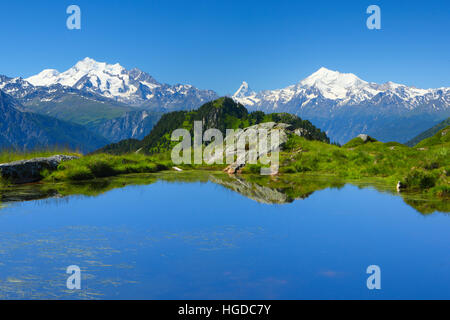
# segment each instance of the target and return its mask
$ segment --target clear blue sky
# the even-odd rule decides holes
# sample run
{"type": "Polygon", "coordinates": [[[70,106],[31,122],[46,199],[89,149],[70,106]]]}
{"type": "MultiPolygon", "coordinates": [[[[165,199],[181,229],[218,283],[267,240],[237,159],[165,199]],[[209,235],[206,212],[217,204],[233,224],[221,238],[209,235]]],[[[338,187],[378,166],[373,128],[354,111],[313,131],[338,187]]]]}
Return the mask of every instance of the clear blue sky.
{"type": "Polygon", "coordinates": [[[158,81],[168,83],[189,83],[201,88],[215,90],[221,94],[233,93],[244,79],[256,90],[280,88],[297,82],[322,66],[335,70],[354,73],[364,80],[378,82],[392,81],[424,88],[450,86],[450,1],[302,1],[228,0],[180,1],[176,0],[144,1],[55,0],[31,1],[1,1],[0,13],[1,45],[0,74],[27,77],[49,67],[64,71],[86,56],[111,63],[118,62],[126,68],[138,67],[154,76],[158,81]],[[66,29],[66,7],[71,4],[78,4],[82,11],[82,30],[72,31],[66,29]],[[382,30],[368,30],[366,26],[366,7],[374,3],[381,7],[382,30]]]}

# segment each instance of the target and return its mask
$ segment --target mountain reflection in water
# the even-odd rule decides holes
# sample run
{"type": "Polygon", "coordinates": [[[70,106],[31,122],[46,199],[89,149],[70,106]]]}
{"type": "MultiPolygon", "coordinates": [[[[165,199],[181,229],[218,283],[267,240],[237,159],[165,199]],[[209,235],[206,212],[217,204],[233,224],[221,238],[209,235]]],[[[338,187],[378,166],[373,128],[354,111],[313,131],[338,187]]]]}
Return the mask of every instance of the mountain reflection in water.
{"type": "Polygon", "coordinates": [[[0,189],[0,203],[17,202],[53,198],[61,198],[74,195],[97,196],[114,189],[134,185],[149,185],[158,181],[175,182],[211,182],[241,194],[250,199],[267,204],[279,204],[290,203],[296,200],[305,199],[315,192],[328,188],[341,188],[350,183],[362,188],[373,188],[378,191],[401,196],[407,204],[423,214],[430,214],[436,211],[445,212],[450,212],[450,203],[443,199],[435,198],[418,193],[398,193],[392,186],[388,186],[372,181],[359,181],[345,182],[337,178],[328,176],[306,176],[293,174],[280,176],[270,176],[250,175],[241,176],[228,175],[218,172],[192,171],[194,172],[165,172],[153,174],[133,174],[81,182],[59,183],[43,183],[14,186],[0,189]]]}

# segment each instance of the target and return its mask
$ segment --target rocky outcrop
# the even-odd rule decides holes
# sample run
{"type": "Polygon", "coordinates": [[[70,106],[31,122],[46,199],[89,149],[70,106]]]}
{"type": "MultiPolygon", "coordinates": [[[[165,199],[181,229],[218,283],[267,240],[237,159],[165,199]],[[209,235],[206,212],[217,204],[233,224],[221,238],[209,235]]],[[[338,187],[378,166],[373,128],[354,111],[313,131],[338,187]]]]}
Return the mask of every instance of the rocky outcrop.
{"type": "MultiPolygon", "coordinates": [[[[256,161],[262,156],[266,155],[281,148],[286,143],[289,134],[295,134],[302,136],[306,130],[302,129],[292,130],[290,125],[283,123],[267,122],[251,126],[235,132],[224,139],[224,143],[226,147],[224,151],[224,159],[236,157],[236,161],[228,166],[224,171],[230,174],[234,174],[244,167],[247,163],[251,163],[250,158],[252,157],[251,152],[256,151],[254,155],[256,161]],[[245,150],[238,150],[234,141],[236,142],[241,140],[246,141],[245,146],[245,150]],[[265,139],[262,143],[267,146],[266,152],[259,152],[259,143],[261,143],[260,139],[265,139]],[[273,134],[276,130],[278,133],[278,141],[272,141],[273,134]],[[258,139],[249,139],[252,129],[258,139]],[[267,136],[258,136],[262,129],[267,132],[267,136]]],[[[271,166],[268,170],[269,174],[277,174],[277,168],[271,166]]],[[[213,157],[207,161],[214,161],[217,159],[213,157]]],[[[223,155],[219,155],[220,158],[223,155]]]]}
{"type": "Polygon", "coordinates": [[[367,134],[359,134],[357,137],[361,139],[363,142],[367,142],[367,141],[369,137],[367,134]]]}
{"type": "Polygon", "coordinates": [[[42,179],[41,172],[44,170],[52,171],[56,170],[59,164],[64,161],[71,160],[79,158],[75,156],[59,155],[54,156],[45,158],[38,158],[27,160],[16,161],[10,163],[0,164],[0,174],[3,179],[11,183],[18,184],[29,183],[38,181],[42,179]]]}

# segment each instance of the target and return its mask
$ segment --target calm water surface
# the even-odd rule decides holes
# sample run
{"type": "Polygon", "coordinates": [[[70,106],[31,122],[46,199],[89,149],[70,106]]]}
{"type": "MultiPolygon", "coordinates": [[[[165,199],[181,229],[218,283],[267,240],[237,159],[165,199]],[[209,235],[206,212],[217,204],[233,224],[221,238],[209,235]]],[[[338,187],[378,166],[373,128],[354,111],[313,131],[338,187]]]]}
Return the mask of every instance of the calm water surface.
{"type": "Polygon", "coordinates": [[[317,191],[307,198],[284,204],[263,204],[213,183],[171,183],[160,181],[147,186],[130,186],[113,190],[96,197],[72,196],[61,199],[49,199],[7,204],[0,212],[0,299],[24,298],[31,299],[322,299],[359,298],[363,299],[420,298],[450,299],[450,217],[448,213],[421,214],[404,202],[401,197],[377,191],[371,188],[360,189],[349,184],[342,188],[317,191]],[[82,270],[82,289],[77,291],[66,290],[66,267],[77,264],[82,270]],[[368,265],[380,265],[382,290],[369,291],[366,286],[368,265]]]}

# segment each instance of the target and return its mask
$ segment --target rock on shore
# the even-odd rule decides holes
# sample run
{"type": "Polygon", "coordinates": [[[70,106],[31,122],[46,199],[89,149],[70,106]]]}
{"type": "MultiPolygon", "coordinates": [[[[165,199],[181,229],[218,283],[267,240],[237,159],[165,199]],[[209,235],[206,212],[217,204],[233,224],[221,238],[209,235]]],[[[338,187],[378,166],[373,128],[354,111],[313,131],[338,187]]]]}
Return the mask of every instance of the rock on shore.
{"type": "Polygon", "coordinates": [[[75,156],[59,155],[55,155],[55,156],[43,158],[38,158],[27,160],[22,160],[4,164],[0,164],[0,173],[1,177],[9,182],[16,184],[30,183],[38,181],[42,179],[41,172],[44,170],[52,171],[56,170],[59,164],[64,161],[71,160],[79,158],[75,156]]]}

